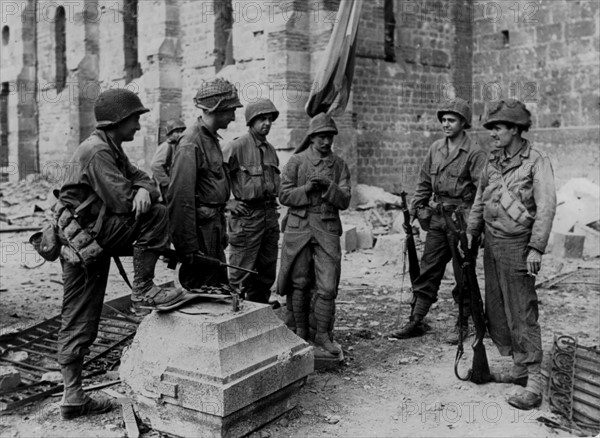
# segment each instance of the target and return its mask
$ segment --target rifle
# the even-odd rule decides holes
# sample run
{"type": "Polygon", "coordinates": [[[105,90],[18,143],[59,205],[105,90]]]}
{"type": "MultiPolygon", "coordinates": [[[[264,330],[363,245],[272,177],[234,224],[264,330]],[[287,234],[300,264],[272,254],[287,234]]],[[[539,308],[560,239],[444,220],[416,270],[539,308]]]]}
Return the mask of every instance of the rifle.
{"type": "MultiPolygon", "coordinates": [[[[246,272],[252,274],[258,274],[257,271],[233,265],[220,261],[219,259],[198,253],[194,253],[193,258],[193,265],[203,265],[217,267],[226,267],[246,272]]],[[[175,269],[177,262],[185,262],[184,258],[179,255],[174,249],[165,249],[160,252],[167,261],[167,267],[170,269],[175,269]]]]}
{"type": "Polygon", "coordinates": [[[406,200],[406,192],[403,191],[399,194],[402,200],[402,210],[404,218],[404,228],[406,235],[406,247],[408,255],[409,265],[409,272],[411,283],[414,283],[417,278],[420,274],[419,260],[418,259],[412,228],[410,224],[410,215],[406,200]]]}
{"type": "Polygon", "coordinates": [[[471,315],[476,331],[475,339],[472,344],[473,352],[472,368],[468,372],[466,377],[461,377],[458,371],[459,362],[464,352],[463,347],[463,329],[459,323],[459,339],[454,368],[455,375],[459,380],[472,382],[478,384],[486,383],[492,380],[483,339],[486,331],[486,322],[481,294],[477,280],[476,269],[476,244],[469,248],[466,233],[466,225],[461,211],[457,211],[453,214],[456,224],[441,207],[449,231],[456,236],[464,252],[464,258],[460,256],[458,248],[452,244],[453,257],[460,257],[456,260],[461,260],[462,276],[460,287],[459,310],[459,322],[462,318],[462,302],[466,293],[470,296],[471,315]]]}

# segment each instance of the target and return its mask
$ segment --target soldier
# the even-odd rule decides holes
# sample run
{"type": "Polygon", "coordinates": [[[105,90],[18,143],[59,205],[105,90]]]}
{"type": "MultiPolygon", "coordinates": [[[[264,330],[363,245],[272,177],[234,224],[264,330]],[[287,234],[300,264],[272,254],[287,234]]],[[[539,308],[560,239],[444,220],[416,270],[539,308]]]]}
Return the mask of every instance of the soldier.
{"type": "MultiPolygon", "coordinates": [[[[409,320],[404,326],[388,336],[400,339],[423,335],[425,329],[423,321],[431,306],[437,299],[437,294],[448,262],[453,259],[454,274],[457,285],[461,284],[461,267],[459,261],[452,258],[452,245],[456,246],[456,239],[447,229],[445,215],[450,215],[455,211],[467,218],[469,210],[474,200],[481,171],[485,161],[485,153],[474,140],[464,131],[470,128],[472,115],[471,110],[467,102],[459,98],[445,102],[436,113],[445,137],[432,144],[421,168],[420,177],[412,205],[423,228],[428,231],[423,254],[420,263],[420,274],[413,285],[413,298],[409,320]]],[[[457,322],[455,329],[447,337],[446,342],[457,344],[459,324],[466,328],[468,324],[469,308],[468,297],[464,297],[463,320],[457,322]]],[[[458,302],[459,287],[455,287],[453,291],[454,300],[458,302]]]]}
{"type": "Polygon", "coordinates": [[[173,158],[174,150],[178,141],[186,127],[183,121],[176,119],[172,119],[167,122],[166,127],[166,141],[159,145],[151,162],[151,169],[153,173],[153,177],[159,185],[164,204],[166,202],[166,198],[168,187],[170,180],[170,173],[173,158]]]}
{"type": "Polygon", "coordinates": [[[556,197],[553,172],[550,161],[547,156],[521,136],[531,125],[531,114],[524,104],[514,99],[500,101],[490,109],[484,127],[490,130],[494,148],[483,171],[474,204],[469,217],[467,235],[470,245],[474,245],[484,231],[485,306],[490,336],[503,356],[512,355],[513,365],[510,373],[491,372],[495,381],[526,386],[523,392],[509,398],[508,403],[517,408],[526,410],[539,407],[542,401],[543,378],[541,374],[542,351],[540,326],[538,322],[538,299],[535,288],[535,278],[541,266],[542,256],[546,248],[556,208],[556,197]]]}
{"type": "Polygon", "coordinates": [[[340,238],[342,231],[339,211],[348,208],[351,196],[350,185],[350,174],[346,163],[332,151],[333,138],[338,132],[335,122],[328,115],[319,114],[310,121],[307,135],[283,169],[281,189],[279,195],[280,202],[289,207],[284,223],[284,234],[282,246],[281,265],[278,281],[278,294],[287,296],[287,309],[292,312],[294,322],[288,322],[300,337],[308,340],[309,333],[308,328],[309,304],[311,289],[315,286],[314,317],[316,321],[316,332],[314,343],[335,356],[341,352],[339,345],[333,342],[332,334],[335,304],[341,272],[341,249],[340,238]]]}
{"type": "Polygon", "coordinates": [[[227,245],[226,225],[224,211],[230,196],[230,186],[228,174],[219,142],[218,129],[225,129],[235,118],[235,109],[241,106],[235,86],[226,80],[220,78],[210,82],[205,82],[198,91],[194,100],[196,107],[202,109],[202,114],[194,124],[185,130],[175,150],[167,198],[169,209],[172,241],[178,253],[187,260],[180,267],[179,280],[186,289],[198,288],[204,285],[218,286],[222,284],[228,284],[227,270],[220,267],[213,269],[194,266],[194,253],[201,253],[218,259],[225,263],[225,249],[227,245]]]}
{"type": "Polygon", "coordinates": [[[230,282],[235,285],[244,284],[245,298],[252,302],[269,303],[270,289],[276,279],[276,270],[279,234],[277,195],[280,187],[279,162],[275,149],[266,139],[273,123],[280,113],[269,99],[260,99],[246,106],[245,119],[250,132],[236,139],[225,148],[224,153],[229,169],[234,199],[229,202],[228,209],[231,213],[229,225],[230,263],[236,265],[257,271],[259,275],[250,277],[238,270],[230,270],[230,282]]]}
{"type": "Polygon", "coordinates": [[[133,244],[133,262],[134,274],[132,301],[134,311],[141,313],[140,305],[172,304],[182,296],[183,290],[163,289],[153,284],[155,265],[160,251],[168,246],[168,224],[166,207],[158,203],[159,193],[149,176],[131,164],[122,147],[122,143],[132,141],[136,132],[140,129],[139,117],[150,110],[143,106],[137,95],[127,89],[111,89],[100,94],[94,108],[98,128],[76,150],[72,159],[73,169],[65,178],[65,182],[60,190],[57,216],[62,235],[69,240],[69,245],[64,247],[61,259],[64,287],[58,358],[64,381],[64,393],[61,406],[61,414],[64,419],[105,412],[111,409],[111,402],[91,399],[82,389],[82,375],[83,359],[96,338],[108,278],[111,256],[131,252],[133,244]]]}

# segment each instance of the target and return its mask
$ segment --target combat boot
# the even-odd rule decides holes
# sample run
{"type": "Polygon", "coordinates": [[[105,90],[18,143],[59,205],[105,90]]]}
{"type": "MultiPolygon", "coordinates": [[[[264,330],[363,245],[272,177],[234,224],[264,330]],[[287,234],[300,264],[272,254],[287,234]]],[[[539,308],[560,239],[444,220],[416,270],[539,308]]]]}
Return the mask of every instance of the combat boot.
{"type": "Polygon", "coordinates": [[[518,409],[525,410],[531,410],[540,407],[542,402],[542,389],[544,385],[543,381],[543,377],[541,373],[541,366],[538,362],[533,364],[528,364],[527,369],[528,374],[527,379],[527,385],[524,391],[508,398],[507,401],[510,405],[518,409]]]}
{"type": "Polygon", "coordinates": [[[421,336],[427,331],[427,327],[423,320],[429,309],[431,307],[432,301],[420,295],[416,296],[413,300],[411,316],[409,317],[409,321],[400,328],[400,329],[390,333],[388,337],[399,339],[404,339],[421,336]]]}
{"type": "Polygon", "coordinates": [[[322,347],[324,350],[333,355],[339,355],[342,351],[338,344],[333,343],[330,337],[331,322],[333,309],[334,309],[333,300],[326,300],[319,296],[316,300],[315,304],[314,313],[317,325],[317,331],[314,340],[315,345],[322,347]]]}
{"type": "Polygon", "coordinates": [[[87,415],[94,415],[109,412],[114,407],[111,401],[107,399],[94,399],[90,397],[83,391],[82,384],[82,379],[83,359],[79,359],[74,362],[61,367],[61,373],[63,377],[64,387],[63,396],[60,408],[62,419],[68,420],[87,415]]]}
{"type": "Polygon", "coordinates": [[[170,305],[175,303],[185,295],[185,291],[178,288],[162,288],[155,285],[153,281],[154,279],[155,266],[159,256],[157,252],[134,246],[133,251],[133,259],[134,275],[132,291],[132,310],[143,310],[139,308],[145,306],[170,305]]]}

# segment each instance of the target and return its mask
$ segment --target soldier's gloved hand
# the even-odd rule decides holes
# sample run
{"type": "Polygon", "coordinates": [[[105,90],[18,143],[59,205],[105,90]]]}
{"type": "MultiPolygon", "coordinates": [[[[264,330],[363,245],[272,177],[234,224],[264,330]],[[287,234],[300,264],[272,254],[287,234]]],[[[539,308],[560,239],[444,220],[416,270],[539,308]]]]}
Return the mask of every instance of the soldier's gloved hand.
{"type": "Polygon", "coordinates": [[[315,175],[311,178],[311,182],[315,182],[321,189],[326,190],[328,189],[332,182],[329,178],[315,175]]]}
{"type": "Polygon", "coordinates": [[[542,255],[539,251],[533,248],[530,248],[527,257],[527,263],[528,275],[535,277],[539,271],[541,267],[542,255]]]}
{"type": "Polygon", "coordinates": [[[132,212],[135,213],[135,217],[136,219],[142,214],[146,213],[150,209],[151,205],[151,200],[149,192],[143,188],[139,188],[136,193],[134,197],[133,202],[132,212]]]}
{"type": "Polygon", "coordinates": [[[242,216],[247,215],[248,215],[249,211],[246,204],[242,201],[234,199],[232,199],[227,202],[226,206],[226,210],[227,210],[236,215],[242,216]]]}
{"type": "Polygon", "coordinates": [[[310,181],[306,183],[304,187],[306,192],[309,193],[315,191],[319,189],[319,187],[318,183],[312,180],[308,180],[310,181]]]}
{"type": "Polygon", "coordinates": [[[477,245],[477,238],[472,235],[472,234],[468,233],[466,234],[467,244],[467,248],[463,248],[463,245],[459,244],[458,243],[457,248],[461,257],[464,258],[466,254],[466,252],[471,250],[473,246],[473,245],[477,245]]]}

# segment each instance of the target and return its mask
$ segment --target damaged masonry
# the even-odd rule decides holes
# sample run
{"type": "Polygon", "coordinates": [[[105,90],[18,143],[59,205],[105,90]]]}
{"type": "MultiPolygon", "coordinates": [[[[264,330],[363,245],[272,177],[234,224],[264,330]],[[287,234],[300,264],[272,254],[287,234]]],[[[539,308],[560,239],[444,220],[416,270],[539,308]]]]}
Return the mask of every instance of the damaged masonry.
{"type": "Polygon", "coordinates": [[[600,320],[600,222],[598,53],[600,9],[595,1],[456,1],[446,7],[430,1],[364,0],[302,2],[85,0],[75,1],[1,1],[0,132],[0,435],[13,437],[378,436],[590,436],[600,432],[600,320]]]}

